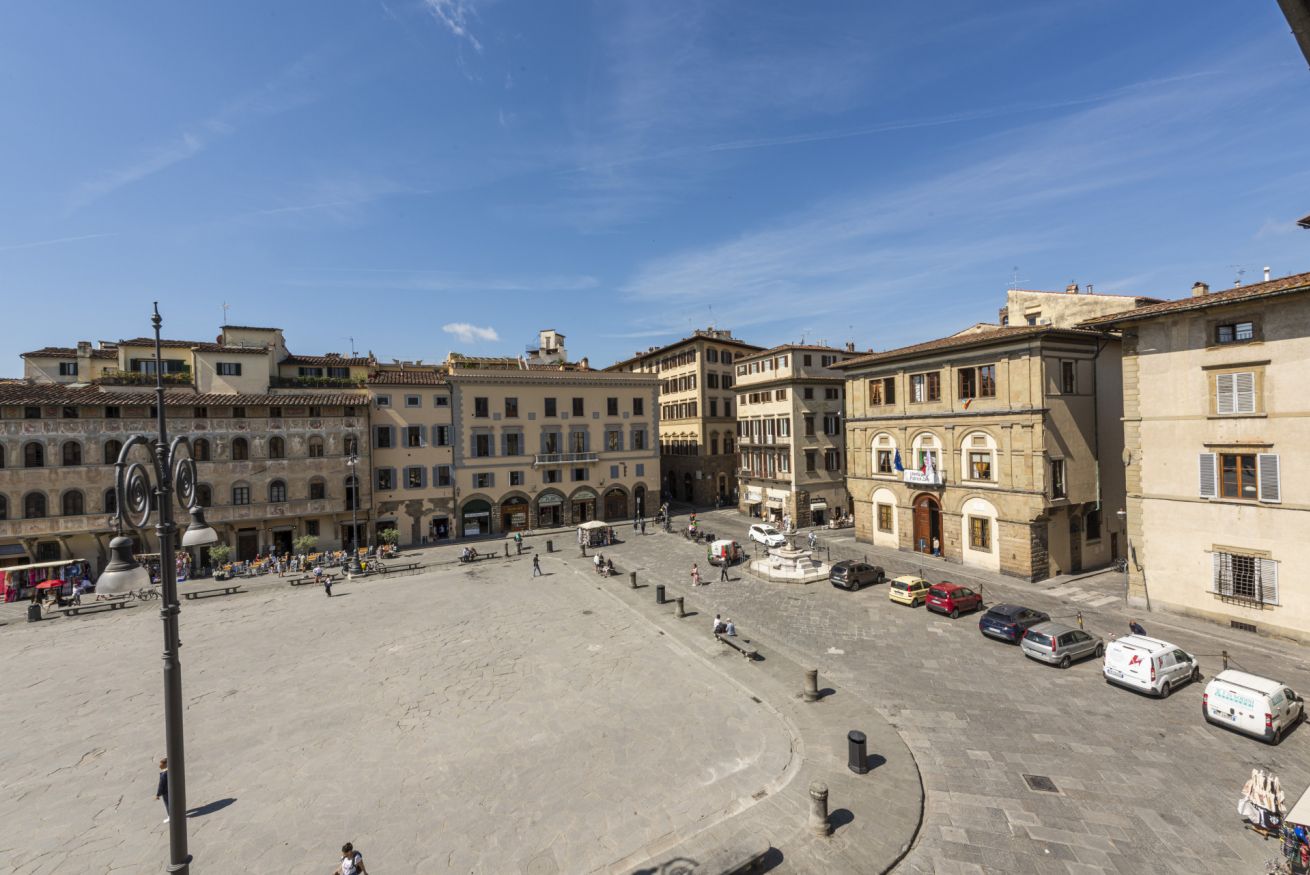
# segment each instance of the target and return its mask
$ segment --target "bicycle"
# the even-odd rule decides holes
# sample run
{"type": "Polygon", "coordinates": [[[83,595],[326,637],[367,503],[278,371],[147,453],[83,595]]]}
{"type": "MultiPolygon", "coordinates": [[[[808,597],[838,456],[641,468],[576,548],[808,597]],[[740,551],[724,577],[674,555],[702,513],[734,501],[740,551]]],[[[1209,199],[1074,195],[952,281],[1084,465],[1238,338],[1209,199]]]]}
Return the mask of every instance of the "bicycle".
{"type": "Polygon", "coordinates": [[[1124,558],[1115,559],[1114,566],[1116,571],[1120,573],[1126,573],[1128,569],[1128,561],[1124,558]]]}
{"type": "Polygon", "coordinates": [[[141,601],[145,601],[158,599],[162,596],[159,591],[152,587],[150,588],[143,588],[131,594],[134,598],[141,601]]]}

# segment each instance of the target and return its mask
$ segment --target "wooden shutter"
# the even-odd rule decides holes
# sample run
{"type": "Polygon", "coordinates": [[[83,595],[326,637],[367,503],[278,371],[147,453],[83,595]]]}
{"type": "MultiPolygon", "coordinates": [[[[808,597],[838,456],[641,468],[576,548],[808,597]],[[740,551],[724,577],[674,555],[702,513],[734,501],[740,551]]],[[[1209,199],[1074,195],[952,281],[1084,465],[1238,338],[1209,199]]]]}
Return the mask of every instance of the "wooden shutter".
{"type": "Polygon", "coordinates": [[[1233,414],[1235,406],[1234,374],[1217,374],[1216,379],[1216,413],[1221,414],[1233,414]]]}
{"type": "Polygon", "coordinates": [[[1201,453],[1199,457],[1199,495],[1203,498],[1214,498],[1217,494],[1216,453],[1201,453]]]}
{"type": "Polygon", "coordinates": [[[1258,454],[1257,458],[1258,466],[1258,497],[1261,502],[1281,503],[1279,456],[1275,454],[1258,454]]]}
{"type": "Polygon", "coordinates": [[[1278,564],[1275,560],[1259,559],[1257,565],[1259,577],[1257,594],[1263,603],[1275,605],[1279,604],[1278,584],[1278,564]]]}
{"type": "Polygon", "coordinates": [[[1222,594],[1223,567],[1226,554],[1216,552],[1212,554],[1212,587],[1211,592],[1217,594],[1222,594]]]}
{"type": "Polygon", "coordinates": [[[1256,408],[1255,401],[1255,376],[1253,372],[1240,372],[1232,375],[1234,387],[1234,413],[1254,413],[1256,408]]]}

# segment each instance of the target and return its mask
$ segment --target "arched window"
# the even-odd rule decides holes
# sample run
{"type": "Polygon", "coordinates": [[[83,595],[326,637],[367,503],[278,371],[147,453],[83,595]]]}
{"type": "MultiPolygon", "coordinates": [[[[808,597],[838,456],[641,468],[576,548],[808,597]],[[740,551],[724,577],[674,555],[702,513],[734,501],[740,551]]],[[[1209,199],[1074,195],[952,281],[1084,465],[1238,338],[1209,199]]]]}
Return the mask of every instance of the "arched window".
{"type": "Polygon", "coordinates": [[[82,449],[80,444],[74,441],[67,441],[62,446],[62,464],[66,466],[76,466],[82,464],[82,449]]]}
{"type": "Polygon", "coordinates": [[[211,457],[210,444],[207,439],[201,438],[192,442],[192,456],[195,461],[210,461],[211,457]]]}
{"type": "Polygon", "coordinates": [[[285,502],[287,499],[287,491],[285,482],[278,480],[274,480],[269,485],[269,501],[273,503],[285,502]]]}
{"type": "Polygon", "coordinates": [[[208,507],[212,506],[212,488],[207,484],[197,484],[196,489],[196,501],[199,506],[204,507],[208,507]]]}
{"type": "Polygon", "coordinates": [[[872,448],[871,470],[874,475],[895,476],[897,472],[895,467],[898,455],[896,442],[894,436],[887,432],[880,432],[873,437],[872,448]]]}
{"type": "Polygon", "coordinates": [[[5,455],[5,448],[3,444],[0,444],[0,469],[4,469],[6,460],[5,455]]]}
{"type": "Polygon", "coordinates": [[[941,443],[935,435],[929,432],[922,432],[914,438],[913,447],[913,459],[914,467],[921,469],[925,467],[927,460],[931,459],[932,468],[937,472],[941,473],[941,443]]]}
{"type": "Polygon", "coordinates": [[[8,516],[7,497],[3,495],[0,495],[0,520],[7,520],[8,516]]]}
{"type": "Polygon", "coordinates": [[[231,458],[235,461],[249,460],[249,445],[245,438],[238,437],[232,440],[231,449],[231,458]]]}
{"type": "Polygon", "coordinates": [[[105,491],[103,498],[103,509],[105,514],[114,514],[117,510],[117,500],[116,491],[113,487],[105,491]]]}
{"type": "Polygon", "coordinates": [[[976,482],[994,482],[998,480],[997,463],[997,442],[989,433],[979,431],[970,433],[963,438],[961,448],[963,467],[962,478],[976,482]]]}
{"type": "Polygon", "coordinates": [[[34,442],[29,442],[24,447],[24,467],[44,467],[44,448],[40,443],[34,442]]]}
{"type": "Polygon", "coordinates": [[[357,436],[353,435],[347,435],[344,440],[344,454],[348,456],[351,455],[357,455],[359,446],[357,436]]]}
{"type": "Polygon", "coordinates": [[[309,499],[324,499],[326,496],[326,482],[321,478],[315,478],[309,482],[309,499]]]}
{"type": "Polygon", "coordinates": [[[324,442],[322,438],[318,436],[311,436],[308,441],[307,448],[309,457],[314,458],[319,458],[324,456],[324,442]]]}
{"type": "Polygon", "coordinates": [[[268,446],[268,457],[271,459],[280,459],[285,458],[285,444],[283,439],[279,436],[275,436],[270,438],[268,446]]]}
{"type": "Polygon", "coordinates": [[[85,514],[85,503],[83,493],[78,490],[69,490],[64,493],[62,497],[62,516],[79,516],[85,514]]]}
{"type": "Polygon", "coordinates": [[[726,433],[723,439],[724,454],[732,454],[734,451],[734,438],[726,433]]]}
{"type": "Polygon", "coordinates": [[[105,442],[103,449],[103,464],[110,465],[117,463],[122,447],[122,443],[114,438],[105,442]]]}
{"type": "Polygon", "coordinates": [[[43,518],[47,516],[47,500],[45,494],[38,492],[33,492],[26,495],[24,499],[24,518],[29,519],[43,518]]]}

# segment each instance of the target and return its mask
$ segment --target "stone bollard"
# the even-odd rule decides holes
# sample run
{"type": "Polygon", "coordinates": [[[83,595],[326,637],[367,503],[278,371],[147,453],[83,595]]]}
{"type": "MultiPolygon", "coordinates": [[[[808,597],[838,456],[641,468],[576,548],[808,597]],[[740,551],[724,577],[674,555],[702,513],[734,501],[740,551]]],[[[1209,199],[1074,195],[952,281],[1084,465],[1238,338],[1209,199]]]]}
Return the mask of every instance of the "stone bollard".
{"type": "Polygon", "coordinates": [[[637,572],[633,571],[629,573],[630,583],[630,588],[637,589],[637,572]]]}
{"type": "Polygon", "coordinates": [[[812,669],[805,672],[805,684],[803,692],[803,699],[807,702],[813,702],[819,699],[817,679],[817,670],[812,669]]]}
{"type": "Polygon", "coordinates": [[[662,584],[657,584],[655,588],[655,598],[657,606],[665,604],[665,586],[662,584]]]}
{"type": "Polygon", "coordinates": [[[810,785],[809,792],[811,803],[809,826],[810,832],[819,837],[827,837],[831,835],[831,827],[828,820],[828,789],[826,785],[820,782],[815,782],[810,785]]]}
{"type": "Polygon", "coordinates": [[[1228,670],[1229,656],[1227,650],[1222,650],[1221,653],[1222,662],[1223,666],[1223,670],[1228,670]]]}
{"type": "Polygon", "coordinates": [[[509,558],[510,554],[509,549],[510,551],[509,543],[507,540],[504,544],[504,552],[505,558],[509,558]]]}
{"type": "Polygon", "coordinates": [[[686,614],[684,607],[684,597],[678,597],[675,599],[676,603],[676,618],[684,618],[686,614]]]}
{"type": "Polygon", "coordinates": [[[553,540],[548,539],[546,542],[546,551],[548,554],[553,552],[553,540]]]}

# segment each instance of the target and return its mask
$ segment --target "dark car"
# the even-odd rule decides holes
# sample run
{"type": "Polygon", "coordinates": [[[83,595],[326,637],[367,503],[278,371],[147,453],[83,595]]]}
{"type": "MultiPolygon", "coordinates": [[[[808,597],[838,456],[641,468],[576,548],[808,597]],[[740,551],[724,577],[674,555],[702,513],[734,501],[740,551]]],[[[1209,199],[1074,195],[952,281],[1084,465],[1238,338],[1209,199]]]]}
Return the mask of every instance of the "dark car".
{"type": "Polygon", "coordinates": [[[981,595],[965,587],[944,581],[931,586],[925,605],[928,610],[948,615],[953,618],[957,618],[961,612],[979,610],[983,604],[981,595]]]}
{"type": "Polygon", "coordinates": [[[1012,643],[1019,643],[1027,629],[1037,624],[1050,621],[1049,614],[1021,606],[1004,604],[993,607],[979,620],[979,629],[982,634],[1012,643]]]}
{"type": "Polygon", "coordinates": [[[836,563],[832,566],[829,579],[833,586],[853,591],[865,586],[885,582],[886,578],[884,568],[852,560],[845,560],[836,563]]]}

